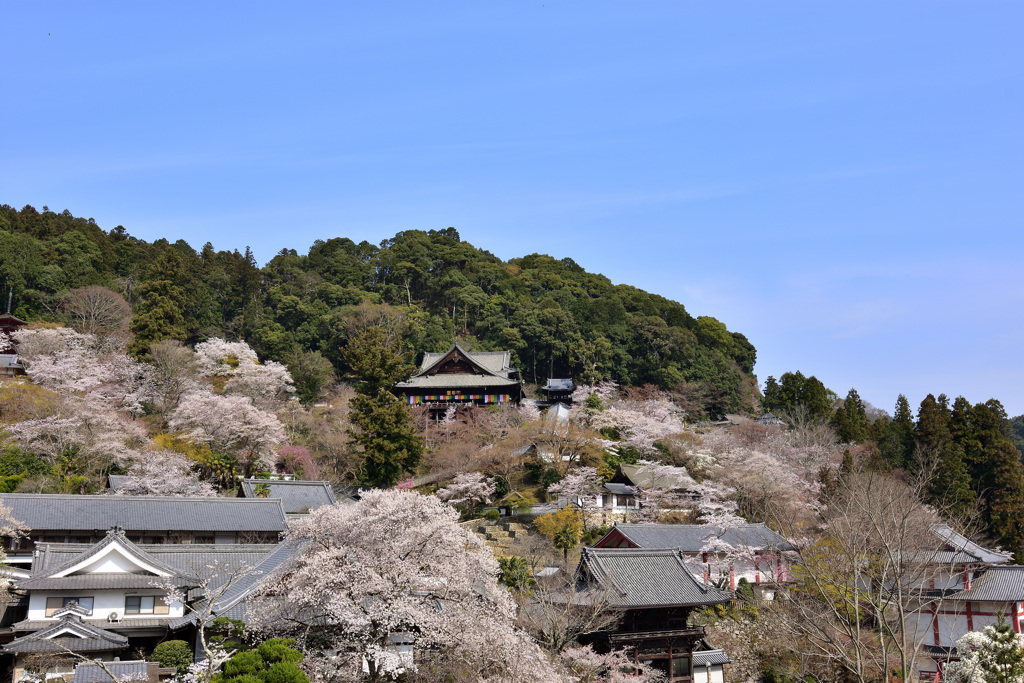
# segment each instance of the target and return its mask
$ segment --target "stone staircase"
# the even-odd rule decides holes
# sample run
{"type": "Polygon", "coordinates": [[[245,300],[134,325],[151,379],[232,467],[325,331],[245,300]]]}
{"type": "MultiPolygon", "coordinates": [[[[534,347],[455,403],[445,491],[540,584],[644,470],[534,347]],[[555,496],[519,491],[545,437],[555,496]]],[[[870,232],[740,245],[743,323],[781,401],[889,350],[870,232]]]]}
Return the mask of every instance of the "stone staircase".
{"type": "Polygon", "coordinates": [[[512,544],[515,539],[525,537],[528,533],[525,525],[515,522],[480,520],[476,520],[472,530],[490,545],[504,548],[512,544]]]}

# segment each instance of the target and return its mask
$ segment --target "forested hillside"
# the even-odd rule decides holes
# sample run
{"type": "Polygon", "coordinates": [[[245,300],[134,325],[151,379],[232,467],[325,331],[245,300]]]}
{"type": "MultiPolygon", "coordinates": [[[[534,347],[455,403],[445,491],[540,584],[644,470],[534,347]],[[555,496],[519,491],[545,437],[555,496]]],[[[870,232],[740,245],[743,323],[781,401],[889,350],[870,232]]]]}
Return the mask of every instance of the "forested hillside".
{"type": "Polygon", "coordinates": [[[571,260],[534,254],[506,262],[460,239],[457,230],[405,231],[376,245],[340,237],[314,243],[305,255],[285,248],[261,270],[249,250],[218,251],[209,243],[197,251],[183,241],[147,243],[132,236],[120,225],[106,232],[92,220],[26,206],[20,210],[0,205],[0,293],[13,301],[12,312],[25,320],[59,320],[67,291],[98,284],[120,293],[132,308],[133,353],[144,358],[150,343],[173,338],[192,344],[214,336],[247,341],[265,359],[286,361],[300,351],[322,353],[340,375],[348,374],[340,351],[354,322],[369,315],[399,320],[397,329],[406,347],[418,354],[445,349],[455,339],[474,350],[512,349],[526,381],[537,383],[549,376],[573,376],[588,384],[608,378],[633,387],[648,384],[675,391],[691,414],[715,415],[752,410],[756,407],[755,348],[744,336],[711,317],[692,317],[681,304],[586,271],[571,260]]]}

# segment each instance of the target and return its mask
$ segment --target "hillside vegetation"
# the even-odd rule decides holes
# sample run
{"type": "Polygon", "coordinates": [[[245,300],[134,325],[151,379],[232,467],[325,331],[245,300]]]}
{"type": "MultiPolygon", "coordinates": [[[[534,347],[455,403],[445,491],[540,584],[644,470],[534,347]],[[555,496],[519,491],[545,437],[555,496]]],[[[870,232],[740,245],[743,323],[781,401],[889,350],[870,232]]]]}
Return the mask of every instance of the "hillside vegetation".
{"type": "Polygon", "coordinates": [[[587,383],[610,379],[629,386],[651,385],[677,391],[689,412],[713,416],[756,409],[755,348],[745,337],[714,318],[690,316],[682,304],[588,272],[571,260],[535,254],[505,261],[460,239],[457,230],[404,231],[376,245],[340,237],[314,243],[305,255],[285,248],[261,269],[249,250],[217,251],[209,242],[197,251],[182,240],[146,242],[132,236],[120,225],[106,232],[92,220],[26,206],[20,210],[0,205],[0,294],[13,297],[13,313],[29,321],[60,319],[62,299],[72,290],[98,284],[120,293],[134,311],[132,353],[145,359],[150,343],[170,338],[193,344],[214,337],[247,341],[263,358],[285,362],[297,352],[318,352],[328,359],[341,376],[350,373],[340,353],[350,332],[368,317],[390,319],[406,348],[416,353],[444,350],[456,339],[472,350],[511,349],[526,381],[541,384],[547,376],[572,376],[587,383]]]}

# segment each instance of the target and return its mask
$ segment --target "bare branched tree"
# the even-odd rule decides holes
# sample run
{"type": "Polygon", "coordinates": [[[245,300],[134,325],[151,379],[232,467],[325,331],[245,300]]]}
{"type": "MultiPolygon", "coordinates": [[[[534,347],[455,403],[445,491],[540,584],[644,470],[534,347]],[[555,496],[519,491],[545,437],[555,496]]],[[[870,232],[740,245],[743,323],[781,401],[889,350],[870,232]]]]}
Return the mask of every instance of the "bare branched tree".
{"type": "Polygon", "coordinates": [[[930,629],[918,626],[923,614],[930,625],[930,613],[941,608],[946,589],[955,586],[957,579],[956,553],[946,552],[946,542],[936,531],[940,518],[922,502],[927,482],[922,478],[907,482],[878,472],[852,472],[842,477],[826,498],[820,536],[801,545],[792,572],[797,585],[776,614],[798,661],[814,663],[822,681],[841,669],[853,680],[864,682],[882,679],[911,680],[921,646],[930,635],[930,629]]]}

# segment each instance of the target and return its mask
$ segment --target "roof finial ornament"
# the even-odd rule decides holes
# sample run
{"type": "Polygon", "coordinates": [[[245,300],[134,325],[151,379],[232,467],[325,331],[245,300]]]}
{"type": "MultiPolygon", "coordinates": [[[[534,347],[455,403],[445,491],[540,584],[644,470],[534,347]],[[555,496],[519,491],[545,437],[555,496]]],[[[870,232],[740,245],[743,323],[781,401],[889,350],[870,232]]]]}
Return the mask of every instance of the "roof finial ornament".
{"type": "Polygon", "coordinates": [[[115,525],[107,531],[107,536],[114,536],[123,538],[125,535],[125,531],[123,527],[115,525]]]}

